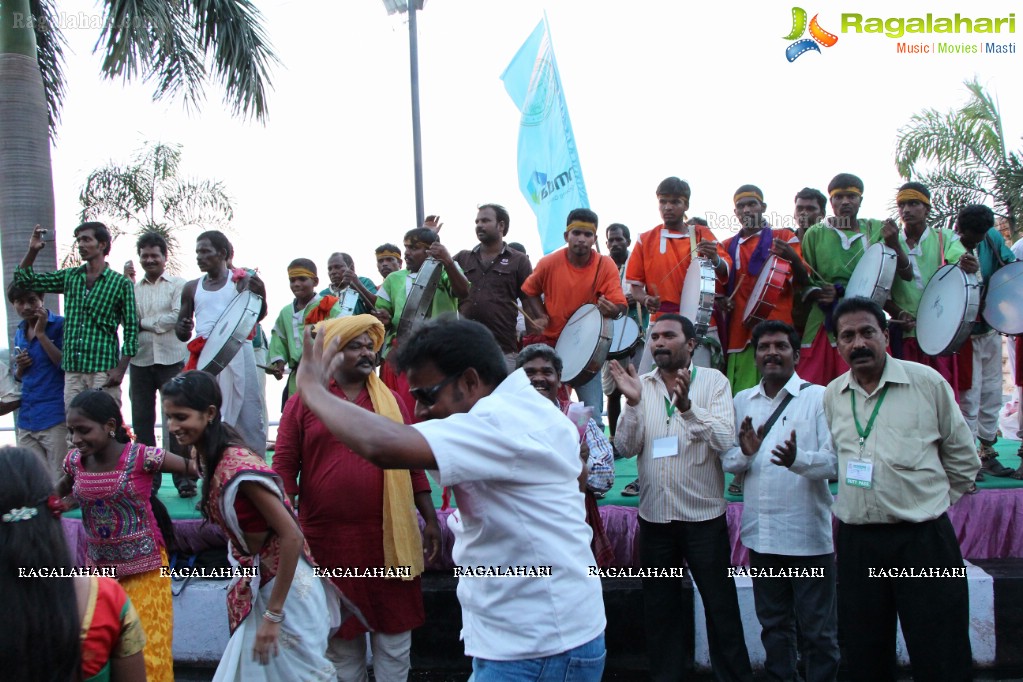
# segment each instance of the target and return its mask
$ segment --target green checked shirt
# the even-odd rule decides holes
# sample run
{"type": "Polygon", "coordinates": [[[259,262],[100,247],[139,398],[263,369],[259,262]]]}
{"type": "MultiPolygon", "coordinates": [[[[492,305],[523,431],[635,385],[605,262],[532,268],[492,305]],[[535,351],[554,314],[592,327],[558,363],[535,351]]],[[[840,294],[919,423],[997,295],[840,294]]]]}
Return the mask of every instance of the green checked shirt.
{"type": "Polygon", "coordinates": [[[93,284],[91,290],[86,288],[86,265],[45,273],[35,273],[31,267],[15,269],[14,282],[30,290],[49,293],[62,293],[65,297],[65,337],[63,351],[62,369],[67,372],[95,373],[110,370],[118,364],[122,350],[125,356],[134,356],[137,351],[138,320],[132,281],[107,267],[93,284]],[[123,350],[119,348],[117,329],[119,323],[123,328],[123,350]]]}

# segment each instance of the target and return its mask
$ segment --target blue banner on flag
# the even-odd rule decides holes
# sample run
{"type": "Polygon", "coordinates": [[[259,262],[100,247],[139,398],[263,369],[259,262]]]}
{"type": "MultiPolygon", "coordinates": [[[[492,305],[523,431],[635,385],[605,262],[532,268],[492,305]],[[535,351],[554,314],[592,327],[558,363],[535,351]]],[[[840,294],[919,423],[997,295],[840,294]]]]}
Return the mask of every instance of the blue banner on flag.
{"type": "Polygon", "coordinates": [[[518,172],[520,189],[536,215],[543,251],[547,254],[564,245],[564,234],[567,215],[572,209],[589,206],[576,145],[545,16],[519,50],[501,77],[506,90],[521,113],[518,147],[518,172]]]}

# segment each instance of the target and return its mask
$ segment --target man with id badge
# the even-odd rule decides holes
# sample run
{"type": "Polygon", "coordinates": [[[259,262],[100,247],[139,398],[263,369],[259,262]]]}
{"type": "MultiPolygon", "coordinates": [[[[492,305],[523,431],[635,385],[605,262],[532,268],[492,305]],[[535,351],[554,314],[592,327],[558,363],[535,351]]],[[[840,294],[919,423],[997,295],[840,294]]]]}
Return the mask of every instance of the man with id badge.
{"type": "MultiPolygon", "coordinates": [[[[697,338],[692,321],[673,312],[661,315],[650,329],[649,346],[656,368],[640,377],[632,363],[611,362],[612,377],[627,402],[617,423],[615,446],[624,456],[637,456],[640,487],[639,524],[640,560],[643,569],[666,569],[687,566],[701,595],[705,609],[711,665],[718,680],[753,680],[734,583],[729,573],[731,551],[725,514],[724,483],[721,455],[733,445],[735,434],[731,390],[726,377],[715,369],[690,365],[697,338]]],[[[651,680],[682,680],[693,654],[691,640],[687,641],[681,577],[642,577],[647,642],[651,680]]]]}
{"type": "Polygon", "coordinates": [[[900,621],[915,679],[971,680],[972,656],[968,632],[969,618],[968,588],[961,551],[946,510],[971,488],[980,463],[969,428],[956,404],[951,387],[933,368],[887,355],[888,326],[882,309],[868,298],[843,299],[834,310],[838,350],[851,369],[828,384],[823,401],[838,458],[838,496],[832,509],[839,522],[837,541],[839,614],[851,680],[894,680],[896,676],[896,620],[900,621]]]}
{"type": "Polygon", "coordinates": [[[731,473],[746,472],[741,528],[741,541],[749,550],[755,606],[765,652],[765,669],[770,679],[796,680],[797,624],[802,635],[806,682],[831,682],[837,678],[840,657],[837,635],[835,560],[833,551],[831,506],[833,501],[827,479],[835,475],[837,461],[823,408],[824,387],[804,381],[796,372],[801,338],[792,326],[776,319],[759,323],[751,332],[756,368],[763,378],[756,386],[739,392],[734,399],[737,442],[723,457],[723,468],[731,473]]]}

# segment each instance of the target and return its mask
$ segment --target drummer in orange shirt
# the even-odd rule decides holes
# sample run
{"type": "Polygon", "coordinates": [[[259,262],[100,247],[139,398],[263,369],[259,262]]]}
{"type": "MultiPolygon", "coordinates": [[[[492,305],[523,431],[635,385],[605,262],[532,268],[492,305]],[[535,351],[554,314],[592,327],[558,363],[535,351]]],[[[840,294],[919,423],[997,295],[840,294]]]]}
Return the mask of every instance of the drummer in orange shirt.
{"type": "Polygon", "coordinates": [[[760,378],[751,344],[752,326],[762,320],[779,320],[791,325],[795,287],[809,284],[806,267],[802,260],[799,240],[795,232],[786,228],[772,228],[763,217],[766,206],[762,191],[754,185],[743,185],[733,194],[734,212],[741,225],[740,233],[723,242],[732,264],[722,305],[728,317],[727,329],[722,340],[727,352],[727,375],[734,395],[757,384],[760,378]],[[758,312],[759,316],[748,325],[744,319],[747,305],[756,293],[765,303],[758,312]],[[772,286],[762,288],[757,285],[762,277],[774,278],[771,284],[780,285],[780,290],[772,286]]]}
{"type": "MultiPolygon", "coordinates": [[[[725,283],[730,265],[728,255],[709,228],[703,225],[687,224],[685,213],[688,209],[691,193],[689,184],[676,177],[668,177],[658,185],[656,192],[662,224],[640,235],[637,239],[626,268],[626,281],[631,286],[634,299],[643,303],[651,313],[651,326],[664,313],[678,313],[684,285],[695,250],[696,254],[710,260],[714,266],[719,290],[725,283]],[[697,242],[694,248],[691,243],[691,230],[697,242]]],[[[654,362],[647,342],[638,371],[642,374],[651,370],[654,362]]],[[[702,343],[693,355],[695,365],[710,366],[710,358],[702,343]]],[[[707,337],[711,343],[719,343],[717,330],[712,319],[707,337]]]]}
{"type": "MultiPolygon", "coordinates": [[[[569,213],[564,236],[567,246],[543,257],[522,286],[525,311],[542,334],[547,345],[555,346],[569,318],[584,304],[595,304],[604,317],[613,318],[626,313],[626,302],[617,267],[609,256],[600,255],[593,248],[597,239],[598,215],[587,208],[578,208],[569,213]]],[[[574,387],[578,396],[587,406],[593,407],[593,418],[602,430],[603,396],[600,373],[582,386],[574,387]]],[[[594,349],[579,351],[588,353],[594,349]]]]}

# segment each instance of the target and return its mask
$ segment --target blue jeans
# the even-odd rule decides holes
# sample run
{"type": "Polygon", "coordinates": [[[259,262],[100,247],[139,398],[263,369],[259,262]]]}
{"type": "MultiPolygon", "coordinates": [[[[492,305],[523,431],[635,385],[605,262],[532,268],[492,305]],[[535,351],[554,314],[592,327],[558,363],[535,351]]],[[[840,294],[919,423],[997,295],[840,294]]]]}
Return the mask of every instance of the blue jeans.
{"type": "Polygon", "coordinates": [[[558,654],[540,658],[499,661],[477,658],[472,660],[473,672],[469,682],[599,682],[602,677],[606,656],[604,633],[580,646],[558,654]]]}

